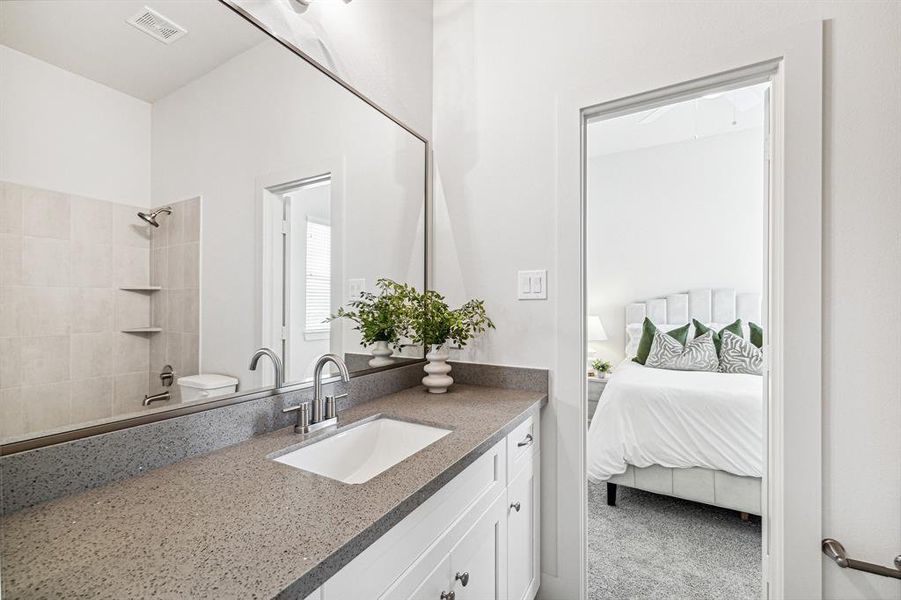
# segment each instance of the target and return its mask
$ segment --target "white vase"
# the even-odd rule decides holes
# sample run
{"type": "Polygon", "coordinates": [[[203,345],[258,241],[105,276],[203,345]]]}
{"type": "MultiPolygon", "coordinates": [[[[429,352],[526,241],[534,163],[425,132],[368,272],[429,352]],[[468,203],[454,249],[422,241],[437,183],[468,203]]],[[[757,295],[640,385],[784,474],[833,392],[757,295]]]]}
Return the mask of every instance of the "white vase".
{"type": "Polygon", "coordinates": [[[425,356],[428,361],[424,368],[427,375],[422,379],[422,383],[426,386],[428,392],[438,394],[447,392],[448,387],[453,384],[453,378],[448,375],[452,368],[447,362],[449,356],[446,350],[441,346],[432,346],[431,351],[425,356]]]}
{"type": "Polygon", "coordinates": [[[383,367],[394,363],[394,360],[390,358],[393,352],[388,345],[388,341],[376,341],[371,351],[373,357],[368,363],[370,367],[383,367]]]}

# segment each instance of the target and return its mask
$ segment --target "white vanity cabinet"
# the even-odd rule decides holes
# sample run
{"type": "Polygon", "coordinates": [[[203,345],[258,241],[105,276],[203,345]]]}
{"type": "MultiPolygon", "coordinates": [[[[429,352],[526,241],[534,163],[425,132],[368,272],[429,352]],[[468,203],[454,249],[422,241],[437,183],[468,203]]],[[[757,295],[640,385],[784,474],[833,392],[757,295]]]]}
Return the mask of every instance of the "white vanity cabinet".
{"type": "Polygon", "coordinates": [[[533,600],[539,587],[539,451],[538,418],[530,417],[355,558],[308,598],[319,600],[357,600],[363,598],[390,600],[533,600]]]}

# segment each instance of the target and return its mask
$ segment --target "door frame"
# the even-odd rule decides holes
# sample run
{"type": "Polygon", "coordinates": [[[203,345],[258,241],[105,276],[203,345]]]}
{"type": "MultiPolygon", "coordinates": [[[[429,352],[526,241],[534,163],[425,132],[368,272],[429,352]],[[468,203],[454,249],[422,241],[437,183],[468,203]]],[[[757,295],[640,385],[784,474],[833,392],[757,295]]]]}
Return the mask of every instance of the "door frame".
{"type": "Polygon", "coordinates": [[[556,228],[557,268],[556,361],[552,383],[552,400],[543,418],[543,429],[555,433],[545,459],[545,472],[554,471],[543,492],[542,539],[547,541],[543,558],[541,598],[586,598],[585,474],[587,397],[584,373],[586,308],[584,151],[583,128],[585,109],[654,93],[670,94],[680,86],[691,85],[766,65],[774,66],[772,93],[771,179],[769,202],[769,305],[766,310],[770,326],[766,356],[768,388],[764,533],[763,598],[805,598],[822,596],[822,560],[819,548],[822,525],[821,369],[822,359],[822,170],[823,22],[817,21],[795,26],[740,45],[694,56],[672,57],[666,75],[637,69],[593,89],[578,89],[557,95],[557,139],[556,228]]]}

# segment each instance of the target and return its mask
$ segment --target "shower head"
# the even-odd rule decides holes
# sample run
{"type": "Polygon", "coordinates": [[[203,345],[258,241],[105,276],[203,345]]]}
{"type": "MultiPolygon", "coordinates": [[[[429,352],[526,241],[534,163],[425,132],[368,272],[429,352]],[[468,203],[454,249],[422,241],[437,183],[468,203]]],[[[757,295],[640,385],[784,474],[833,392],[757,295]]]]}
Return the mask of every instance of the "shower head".
{"type": "Polygon", "coordinates": [[[167,214],[167,215],[172,213],[171,207],[167,206],[158,209],[154,211],[148,213],[142,212],[138,212],[137,215],[143,220],[149,224],[155,227],[159,227],[160,226],[156,219],[159,214],[167,214]]]}

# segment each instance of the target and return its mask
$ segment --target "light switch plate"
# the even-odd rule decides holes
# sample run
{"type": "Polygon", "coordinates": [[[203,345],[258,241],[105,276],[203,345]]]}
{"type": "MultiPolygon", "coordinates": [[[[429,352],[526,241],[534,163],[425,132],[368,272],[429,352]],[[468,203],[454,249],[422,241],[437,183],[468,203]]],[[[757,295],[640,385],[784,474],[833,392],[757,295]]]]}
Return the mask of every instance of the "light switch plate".
{"type": "Polygon", "coordinates": [[[517,296],[518,300],[547,300],[547,270],[530,270],[528,271],[519,271],[517,281],[517,296]]]}

